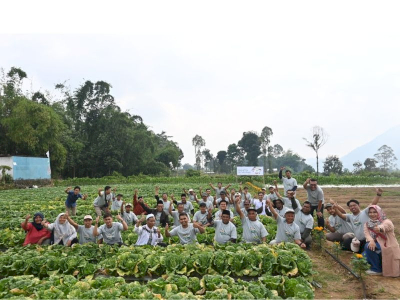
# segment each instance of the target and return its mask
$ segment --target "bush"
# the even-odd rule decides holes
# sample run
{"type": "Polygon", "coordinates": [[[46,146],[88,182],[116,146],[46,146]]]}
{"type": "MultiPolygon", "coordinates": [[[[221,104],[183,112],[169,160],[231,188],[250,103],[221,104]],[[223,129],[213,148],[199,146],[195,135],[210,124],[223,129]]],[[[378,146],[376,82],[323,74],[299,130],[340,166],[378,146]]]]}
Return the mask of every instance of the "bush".
{"type": "Polygon", "coordinates": [[[188,177],[200,177],[200,171],[194,170],[195,169],[190,169],[186,171],[185,176],[188,177]]]}

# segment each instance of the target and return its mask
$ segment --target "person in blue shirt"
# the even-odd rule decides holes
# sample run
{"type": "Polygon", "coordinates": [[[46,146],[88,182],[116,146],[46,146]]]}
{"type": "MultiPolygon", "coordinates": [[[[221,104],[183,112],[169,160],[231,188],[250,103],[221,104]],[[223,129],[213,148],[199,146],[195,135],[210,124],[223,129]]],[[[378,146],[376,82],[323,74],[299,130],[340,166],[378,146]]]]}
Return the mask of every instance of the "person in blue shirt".
{"type": "Polygon", "coordinates": [[[80,198],[84,200],[86,200],[87,196],[87,194],[82,195],[80,192],[80,190],[81,190],[79,186],[75,186],[73,190],[71,189],[73,188],[69,187],[64,192],[68,194],[66,201],[65,200],[66,211],[67,211],[69,215],[71,215],[75,216],[76,214],[76,201],[80,198]]]}

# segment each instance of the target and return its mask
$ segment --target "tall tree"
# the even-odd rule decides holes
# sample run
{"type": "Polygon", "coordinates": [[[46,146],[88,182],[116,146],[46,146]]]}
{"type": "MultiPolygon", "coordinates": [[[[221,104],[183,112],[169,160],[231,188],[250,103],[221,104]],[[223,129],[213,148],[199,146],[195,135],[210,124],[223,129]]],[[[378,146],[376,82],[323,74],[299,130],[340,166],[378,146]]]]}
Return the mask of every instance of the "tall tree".
{"type": "Polygon", "coordinates": [[[357,162],[353,163],[353,167],[354,167],[353,173],[357,174],[358,173],[362,171],[362,168],[363,164],[359,161],[355,161],[357,162]]]}
{"type": "Polygon", "coordinates": [[[325,161],[323,166],[324,172],[325,175],[336,174],[341,175],[343,172],[343,165],[338,156],[332,155],[334,156],[328,156],[325,161]]]}
{"type": "Polygon", "coordinates": [[[210,151],[209,149],[205,149],[202,151],[202,155],[204,156],[205,165],[204,163],[205,169],[206,170],[211,171],[211,166],[213,158],[213,156],[210,151]]]}
{"type": "Polygon", "coordinates": [[[201,168],[201,148],[205,146],[206,145],[205,141],[201,136],[197,135],[192,139],[192,145],[193,145],[195,149],[195,153],[196,163],[197,170],[200,170],[201,168]]]}
{"type": "Polygon", "coordinates": [[[224,168],[223,169],[227,155],[227,152],[222,150],[218,152],[216,157],[218,161],[219,165],[219,171],[222,172],[224,168]]]}
{"type": "Polygon", "coordinates": [[[396,166],[395,162],[397,159],[394,153],[392,148],[386,145],[384,145],[379,148],[377,153],[374,156],[381,165],[380,166],[383,170],[388,171],[396,166]]]}
{"type": "Polygon", "coordinates": [[[242,149],[235,144],[231,144],[228,146],[227,153],[227,161],[231,168],[231,171],[232,173],[239,164],[243,164],[244,158],[244,153],[242,149]]]}
{"type": "Polygon", "coordinates": [[[368,171],[374,171],[376,168],[376,164],[379,162],[373,158],[367,158],[364,162],[365,170],[368,171]]]}
{"type": "Polygon", "coordinates": [[[258,164],[258,157],[261,153],[260,149],[261,143],[259,136],[254,132],[248,131],[250,132],[244,132],[242,137],[238,144],[246,153],[247,165],[250,166],[257,166],[258,164]]]}
{"type": "Polygon", "coordinates": [[[269,147],[270,141],[270,139],[273,134],[273,133],[272,129],[266,126],[262,129],[260,136],[262,153],[263,153],[264,167],[264,171],[265,173],[267,168],[266,164],[267,152],[268,150],[268,165],[269,173],[273,173],[272,172],[271,155],[273,147],[269,147]]]}
{"type": "Polygon", "coordinates": [[[328,139],[328,135],[324,130],[323,128],[318,126],[314,126],[312,129],[312,139],[310,140],[305,139],[307,138],[303,138],[306,142],[306,146],[307,146],[313,149],[316,154],[317,178],[319,174],[319,149],[323,146],[324,146],[328,139]]]}

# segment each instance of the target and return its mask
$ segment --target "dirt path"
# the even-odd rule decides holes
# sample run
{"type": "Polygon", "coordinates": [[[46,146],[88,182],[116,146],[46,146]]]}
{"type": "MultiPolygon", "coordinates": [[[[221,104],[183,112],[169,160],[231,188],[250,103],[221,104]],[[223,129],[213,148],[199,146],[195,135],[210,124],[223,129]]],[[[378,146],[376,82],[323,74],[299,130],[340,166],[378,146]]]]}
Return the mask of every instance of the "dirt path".
{"type": "MultiPolygon", "coordinates": [[[[316,272],[315,280],[322,284],[322,289],[315,288],[315,299],[362,299],[363,296],[360,283],[348,272],[346,271],[329,256],[316,249],[312,249],[309,253],[314,263],[314,268],[316,272]]],[[[379,276],[365,276],[365,280],[367,289],[367,295],[368,299],[400,299],[400,278],[390,278],[379,276]]],[[[335,187],[331,188],[324,188],[325,201],[331,198],[336,201],[346,209],[346,202],[351,199],[357,199],[360,203],[361,208],[365,208],[372,200],[375,194],[374,188],[341,188],[335,187]]],[[[379,204],[386,213],[388,218],[392,220],[395,226],[395,231],[398,241],[400,238],[400,187],[384,188],[384,194],[379,204]]],[[[352,253],[346,252],[340,253],[340,259],[349,266],[352,253]]],[[[303,201],[307,198],[304,190],[300,189],[297,194],[299,199],[303,201]]],[[[325,245],[328,249],[330,245],[325,245]]]]}

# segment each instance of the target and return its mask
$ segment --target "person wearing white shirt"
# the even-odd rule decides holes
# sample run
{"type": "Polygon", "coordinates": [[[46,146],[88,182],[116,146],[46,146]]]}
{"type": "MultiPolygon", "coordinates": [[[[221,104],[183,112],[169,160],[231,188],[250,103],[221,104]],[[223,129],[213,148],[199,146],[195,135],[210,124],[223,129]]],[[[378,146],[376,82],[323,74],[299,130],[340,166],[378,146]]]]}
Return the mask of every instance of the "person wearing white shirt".
{"type": "Polygon", "coordinates": [[[199,233],[204,233],[205,231],[204,227],[203,227],[198,223],[189,224],[187,216],[185,213],[183,213],[179,215],[179,220],[181,225],[171,230],[171,232],[169,231],[169,227],[168,223],[165,227],[165,235],[168,237],[174,236],[178,236],[180,240],[181,244],[195,243],[197,240],[196,235],[199,233]]]}
{"type": "Polygon", "coordinates": [[[123,195],[121,194],[119,194],[115,197],[117,198],[112,198],[111,211],[119,211],[121,207],[123,202],[122,199],[123,195]]]}
{"type": "MultiPolygon", "coordinates": [[[[225,200],[221,200],[220,203],[219,209],[220,208],[217,212],[216,212],[214,216],[214,220],[221,220],[222,212],[222,211],[227,210],[227,201],[225,200]]],[[[229,210],[230,212],[231,217],[230,220],[232,223],[234,216],[233,212],[229,210]]]]}
{"type": "Polygon", "coordinates": [[[287,191],[291,190],[292,191],[295,193],[297,189],[297,183],[296,179],[292,177],[292,175],[291,171],[287,169],[285,173],[286,177],[283,177],[282,174],[283,169],[285,169],[285,167],[281,167],[280,170],[279,174],[279,178],[282,180],[284,187],[284,196],[287,196],[287,191]]]}
{"type": "Polygon", "coordinates": [[[155,246],[162,243],[163,239],[163,237],[161,234],[160,230],[155,225],[155,216],[152,214],[150,214],[146,216],[146,225],[141,226],[141,224],[142,220],[138,220],[135,225],[134,232],[138,234],[138,239],[135,245],[150,245],[155,246]]]}
{"type": "Polygon", "coordinates": [[[277,213],[283,218],[285,218],[285,216],[286,212],[289,208],[285,206],[284,205],[283,201],[280,199],[275,199],[273,200],[272,201],[273,205],[277,213]]]}

